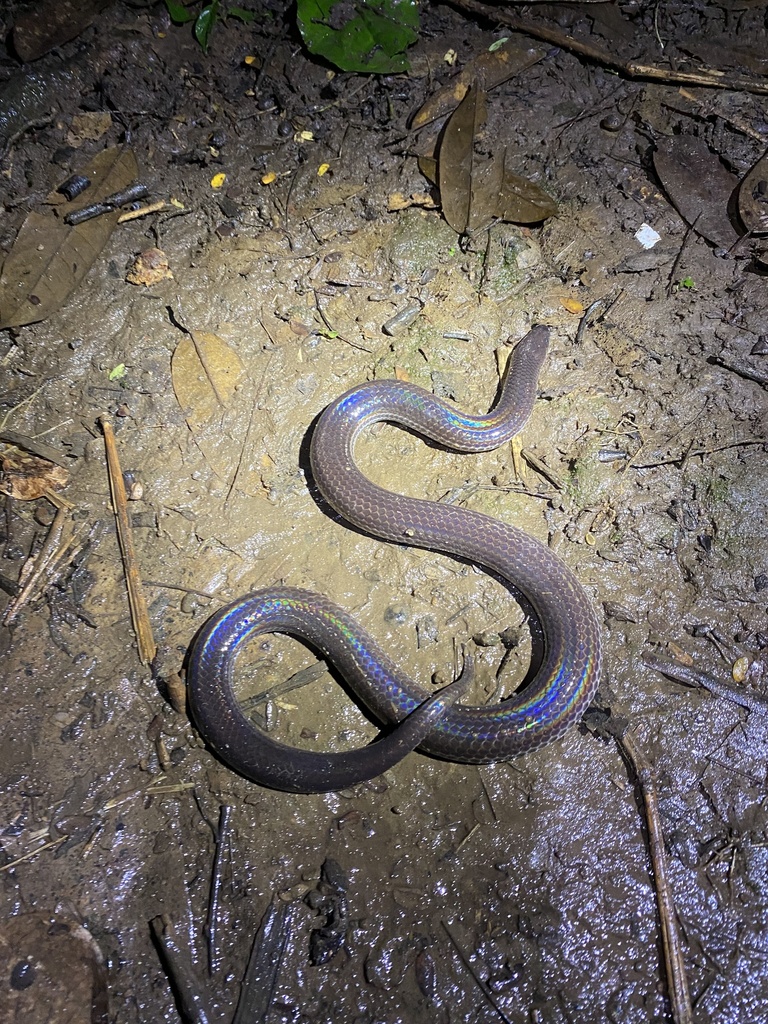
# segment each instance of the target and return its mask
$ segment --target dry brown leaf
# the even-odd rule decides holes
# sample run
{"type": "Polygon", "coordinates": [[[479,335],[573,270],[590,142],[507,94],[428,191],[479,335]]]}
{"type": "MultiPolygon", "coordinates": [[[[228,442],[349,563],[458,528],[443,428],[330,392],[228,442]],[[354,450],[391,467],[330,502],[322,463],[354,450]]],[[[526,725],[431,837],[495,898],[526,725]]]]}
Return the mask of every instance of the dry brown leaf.
{"type": "Polygon", "coordinates": [[[721,248],[730,248],[739,237],[728,216],[728,209],[738,181],[725,167],[718,156],[711,151],[704,140],[690,135],[682,135],[658,140],[654,160],[654,167],[669,199],[685,221],[700,235],[721,248]]]}
{"type": "Polygon", "coordinates": [[[459,234],[463,234],[470,224],[475,136],[485,120],[486,110],[486,93],[475,84],[470,89],[445,126],[440,146],[437,167],[437,172],[443,215],[450,226],[459,234]]]}
{"type": "Polygon", "coordinates": [[[89,140],[94,141],[100,139],[110,128],[112,124],[111,115],[105,111],[94,111],[74,115],[67,137],[67,143],[74,147],[79,147],[83,141],[89,140]]]}
{"type": "Polygon", "coordinates": [[[491,90],[539,61],[546,55],[547,50],[542,47],[520,47],[508,41],[506,45],[492,52],[485,51],[470,61],[450,83],[430,96],[414,116],[409,126],[412,129],[418,129],[447,114],[463,100],[475,79],[483,81],[487,90],[491,90]]]}
{"type": "Polygon", "coordinates": [[[196,432],[215,414],[228,406],[245,371],[243,364],[236,352],[215,333],[193,331],[179,342],[172,356],[171,366],[174,391],[191,430],[196,432]]]}
{"type": "Polygon", "coordinates": [[[4,453],[0,462],[2,466],[2,478],[0,482],[0,492],[23,501],[35,500],[43,496],[46,491],[60,491],[69,483],[69,474],[67,470],[48,461],[16,449],[4,453]]]}
{"type": "Polygon", "coordinates": [[[17,54],[25,62],[33,61],[55,47],[60,46],[73,39],[88,27],[103,8],[107,6],[109,0],[41,0],[16,17],[13,30],[13,43],[17,54]]]}
{"type": "Polygon", "coordinates": [[[494,156],[480,163],[474,154],[475,135],[485,116],[485,93],[478,89],[473,89],[449,120],[439,147],[437,160],[432,154],[422,154],[419,158],[419,169],[430,182],[439,183],[441,200],[445,219],[457,232],[476,231],[487,226],[496,219],[522,224],[537,223],[557,214],[557,203],[549,194],[533,182],[506,169],[504,157],[494,156]],[[458,131],[452,130],[456,121],[458,131]],[[475,108],[471,104],[476,95],[475,108]]]}
{"type": "Polygon", "coordinates": [[[0,329],[21,326],[42,320],[58,310],[80,283],[103,249],[117,223],[119,210],[74,226],[64,223],[64,214],[76,211],[91,203],[98,202],[132,182],[139,172],[133,151],[114,146],[99,154],[79,172],[91,180],[92,186],[76,200],[42,212],[31,212],[24,221],[12,249],[5,261],[0,278],[0,329]]]}
{"type": "Polygon", "coordinates": [[[496,208],[496,216],[505,221],[520,224],[528,224],[537,223],[555,215],[558,211],[557,202],[542,188],[528,179],[513,173],[504,166],[501,192],[498,197],[496,208]]]}

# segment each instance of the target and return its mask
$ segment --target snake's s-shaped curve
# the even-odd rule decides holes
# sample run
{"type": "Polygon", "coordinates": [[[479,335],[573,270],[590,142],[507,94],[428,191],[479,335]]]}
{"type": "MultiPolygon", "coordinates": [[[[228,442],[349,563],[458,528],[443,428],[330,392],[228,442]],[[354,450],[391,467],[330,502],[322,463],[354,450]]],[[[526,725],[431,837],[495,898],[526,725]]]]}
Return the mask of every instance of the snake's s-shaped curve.
{"type": "Polygon", "coordinates": [[[331,404],[320,417],[312,438],[310,456],[314,479],[326,500],[344,519],[365,532],[388,541],[445,552],[486,568],[526,596],[539,618],[544,632],[544,659],[533,681],[521,692],[497,705],[478,707],[452,704],[468,684],[467,673],[437,696],[404,675],[358,623],[324,597],[294,588],[276,588],[253,593],[211,617],[195,640],[188,666],[188,694],[194,717],[206,742],[235,770],[261,784],[298,793],[338,790],[381,773],[415,747],[442,758],[469,763],[489,763],[535,749],[563,735],[581,716],[597,688],[601,662],[601,631],[592,603],[574,574],[554,553],[518,529],[483,514],[452,505],[403,497],[376,486],[359,471],[352,455],[359,432],[378,421],[396,422],[449,448],[465,452],[490,451],[514,436],[528,419],[535,397],[539,373],[548,349],[549,329],[538,325],[514,348],[499,401],[490,414],[468,416],[419,387],[389,379],[355,387],[331,404]],[[233,660],[244,641],[266,632],[285,632],[307,641],[334,664],[354,692],[381,722],[403,722],[385,737],[360,750],[335,754],[301,751],[275,741],[250,723],[238,706],[232,686],[233,660]]]}

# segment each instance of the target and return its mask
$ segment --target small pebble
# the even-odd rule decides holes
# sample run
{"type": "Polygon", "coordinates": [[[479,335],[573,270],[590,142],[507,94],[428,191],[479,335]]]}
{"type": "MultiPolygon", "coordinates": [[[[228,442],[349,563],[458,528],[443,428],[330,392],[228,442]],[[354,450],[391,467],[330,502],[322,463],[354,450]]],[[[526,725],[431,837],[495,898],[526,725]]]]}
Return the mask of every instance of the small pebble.
{"type": "Polygon", "coordinates": [[[604,117],[600,122],[600,126],[606,131],[614,133],[620,131],[625,121],[625,118],[617,112],[612,112],[604,117]]]}
{"type": "Polygon", "coordinates": [[[746,679],[750,664],[749,658],[745,656],[741,656],[735,661],[732,667],[732,677],[735,682],[740,683],[746,679]]]}

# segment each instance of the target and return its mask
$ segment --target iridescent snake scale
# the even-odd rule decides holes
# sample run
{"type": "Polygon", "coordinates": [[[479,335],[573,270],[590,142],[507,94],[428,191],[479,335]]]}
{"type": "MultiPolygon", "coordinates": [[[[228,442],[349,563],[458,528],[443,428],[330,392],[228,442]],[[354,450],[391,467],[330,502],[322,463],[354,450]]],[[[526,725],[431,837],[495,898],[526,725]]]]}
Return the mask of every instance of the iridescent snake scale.
{"type": "Polygon", "coordinates": [[[353,458],[355,441],[362,430],[379,421],[396,422],[448,448],[464,452],[491,451],[517,434],[530,415],[549,341],[549,329],[537,325],[514,347],[498,404],[484,416],[468,416],[419,387],[395,380],[376,381],[353,388],[330,405],[320,417],[311,439],[310,460],[315,482],[328,503],[349,523],[383,540],[444,552],[485,568],[526,595],[542,624],[545,653],[537,674],[521,693],[492,706],[466,706],[453,703],[469,685],[471,658],[461,678],[437,694],[409,679],[350,616],[321,595],[284,586],[252,593],[212,616],[195,639],[188,664],[188,695],[194,718],[207,744],[236,771],[262,785],[293,792],[322,792],[342,789],[380,774],[414,748],[445,759],[478,764],[502,760],[540,747],[563,735],[581,716],[597,688],[601,659],[601,632],[593,605],[577,578],[553,552],[518,529],[480,513],[449,504],[403,497],[373,484],[358,470],[353,458]],[[403,723],[363,749],[339,753],[309,752],[281,744],[251,724],[239,707],[233,691],[233,661],[243,642],[267,632],[284,632],[306,641],[334,665],[357,696],[382,723],[403,723]]]}

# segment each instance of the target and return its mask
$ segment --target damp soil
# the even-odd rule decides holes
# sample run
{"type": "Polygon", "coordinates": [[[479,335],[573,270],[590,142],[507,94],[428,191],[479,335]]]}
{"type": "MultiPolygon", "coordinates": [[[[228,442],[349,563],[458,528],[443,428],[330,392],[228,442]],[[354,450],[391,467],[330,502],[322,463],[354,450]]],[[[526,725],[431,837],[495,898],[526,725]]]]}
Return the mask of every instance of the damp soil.
{"type": "MultiPolygon", "coordinates": [[[[526,1021],[638,1024],[670,1018],[640,790],[614,742],[585,726],[517,761],[477,767],[410,755],[383,777],[345,792],[306,796],[267,791],[235,775],[212,754],[166,696],[202,623],[225,602],[277,582],[318,590],[355,614],[410,674],[422,681],[450,679],[461,645],[472,644],[478,664],[476,703],[513,691],[525,673],[530,646],[525,616],[503,587],[478,569],[429,552],[392,547],[348,529],[316,497],[306,455],[313,420],[346,387],[398,375],[481,413],[492,405],[510,346],[538,321],[552,326],[552,343],[522,446],[549,469],[544,477],[510,445],[483,455],[452,455],[388,425],[362,440],[358,457],[367,474],[394,491],[456,502],[518,525],[557,551],[579,577],[604,618],[605,665],[597,705],[628,724],[654,771],[696,1022],[768,1021],[768,835],[765,802],[768,719],[704,691],[679,686],[642,664],[644,651],[684,657],[725,679],[743,656],[758,687],[767,640],[768,568],[764,271],[745,254],[721,252],[688,226],[664,195],[649,159],[655,139],[696,133],[744,173],[767,148],[761,97],[630,80],[560,48],[490,93],[486,134],[517,172],[544,186],[560,205],[556,217],[530,228],[503,223],[462,240],[432,207],[392,208],[391,197],[429,194],[406,122],[422,101],[464,64],[503,34],[448,7],[427,6],[410,75],[336,74],[302,48],[289,11],[268,4],[251,26],[221,21],[205,55],[187,30],[171,25],[164,7],[115,5],[79,37],[25,67],[3,50],[0,65],[6,83],[37,82],[44,99],[8,143],[2,166],[0,244],[8,253],[27,213],[106,145],[130,145],[152,197],[178,205],[120,226],[71,298],[43,322],[0,333],[2,426],[55,447],[71,477],[63,492],[80,544],[56,579],[39,587],[1,635],[4,712],[0,723],[2,1020],[91,1019],[78,971],[50,937],[65,934],[80,950],[114,1024],[182,1019],[149,922],[164,914],[212,1020],[231,1021],[259,923],[273,900],[290,910],[266,1018],[270,1022],[526,1021]],[[109,492],[101,417],[113,423],[123,468],[131,474],[133,531],[159,653],[153,671],[138,659],[109,492]],[[186,335],[182,328],[215,334],[243,364],[237,388],[204,424],[178,400],[171,359],[186,335]],[[147,286],[125,280],[137,254],[160,248],[173,276],[147,286]],[[221,807],[229,808],[213,934],[209,907],[221,807]],[[72,119],[96,111],[110,114],[99,138],[82,137],[72,119]],[[388,335],[381,326],[416,299],[419,317],[388,335]],[[636,233],[648,223],[661,237],[645,251],[636,233]],[[497,636],[512,627],[522,639],[506,649],[497,636]]],[[[377,731],[331,673],[256,707],[270,729],[290,743],[337,750],[366,743],[377,731]]],[[[14,582],[53,519],[49,501],[5,499],[1,576],[14,582]]],[[[243,697],[268,690],[316,659],[296,642],[269,636],[249,649],[237,676],[243,697]]],[[[758,4],[737,28],[766,34],[758,4]]],[[[585,13],[562,10],[556,23],[577,32],[585,13]]],[[[733,13],[718,20],[721,48],[736,29],[733,13]]]]}

